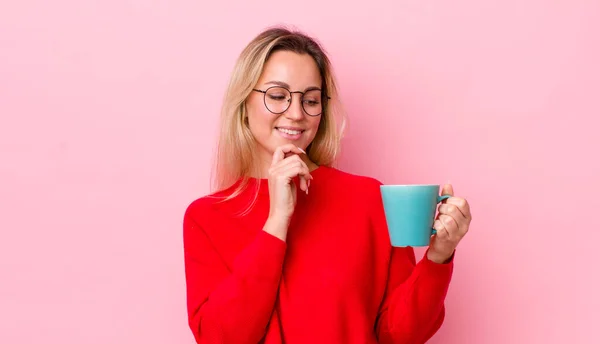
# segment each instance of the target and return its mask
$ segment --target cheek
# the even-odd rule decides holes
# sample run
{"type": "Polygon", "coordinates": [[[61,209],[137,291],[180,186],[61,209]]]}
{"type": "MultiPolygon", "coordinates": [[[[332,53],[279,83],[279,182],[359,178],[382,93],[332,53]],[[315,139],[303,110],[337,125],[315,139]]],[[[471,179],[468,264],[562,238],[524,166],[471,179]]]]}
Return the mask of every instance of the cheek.
{"type": "Polygon", "coordinates": [[[274,124],[274,120],[275,116],[270,113],[262,106],[256,102],[247,104],[248,118],[249,127],[254,137],[259,141],[266,139],[266,135],[270,135],[272,128],[274,124]]]}
{"type": "Polygon", "coordinates": [[[320,115],[319,117],[309,119],[309,126],[311,130],[311,139],[315,137],[318,131],[321,119],[320,115]]]}

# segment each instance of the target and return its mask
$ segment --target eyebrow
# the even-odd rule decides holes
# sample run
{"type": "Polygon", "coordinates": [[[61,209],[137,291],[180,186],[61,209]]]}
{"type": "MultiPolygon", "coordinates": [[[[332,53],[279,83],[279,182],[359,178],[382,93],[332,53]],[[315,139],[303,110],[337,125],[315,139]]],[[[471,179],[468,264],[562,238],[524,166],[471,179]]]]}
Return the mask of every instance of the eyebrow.
{"type": "MultiPolygon", "coordinates": [[[[284,88],[291,89],[290,85],[286,83],[287,82],[273,80],[273,81],[266,82],[265,85],[271,84],[274,85],[284,87],[284,88]]],[[[310,86],[305,89],[304,92],[312,90],[319,90],[322,88],[314,86],[310,86]]]]}

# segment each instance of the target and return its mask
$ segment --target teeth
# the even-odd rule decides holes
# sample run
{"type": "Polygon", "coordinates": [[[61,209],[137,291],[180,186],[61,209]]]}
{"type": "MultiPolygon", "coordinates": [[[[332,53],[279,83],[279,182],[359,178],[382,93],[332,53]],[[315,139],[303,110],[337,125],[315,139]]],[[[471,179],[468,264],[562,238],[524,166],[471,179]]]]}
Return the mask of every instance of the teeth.
{"type": "Polygon", "coordinates": [[[278,128],[278,130],[284,133],[292,135],[297,135],[301,133],[301,131],[295,130],[291,130],[282,128],[278,128]]]}

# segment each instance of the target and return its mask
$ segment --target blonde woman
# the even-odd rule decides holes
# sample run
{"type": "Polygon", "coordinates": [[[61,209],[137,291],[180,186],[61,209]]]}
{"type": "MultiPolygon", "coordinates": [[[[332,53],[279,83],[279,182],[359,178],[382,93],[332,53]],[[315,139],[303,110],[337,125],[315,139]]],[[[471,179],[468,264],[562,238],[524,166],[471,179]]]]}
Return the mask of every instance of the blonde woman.
{"type": "MultiPolygon", "coordinates": [[[[417,263],[412,249],[391,247],[379,187],[382,183],[372,178],[350,174],[332,167],[340,144],[340,127],[344,117],[338,112],[338,96],[330,62],[318,42],[302,33],[281,28],[272,28],[261,33],[243,50],[235,66],[223,105],[221,130],[216,163],[216,191],[191,203],[185,213],[183,222],[189,323],[197,343],[303,343],[424,343],[439,329],[445,316],[444,301],[451,278],[455,248],[466,233],[471,219],[468,203],[462,198],[452,197],[439,207],[439,214],[435,222],[437,233],[432,239],[425,256],[417,263]]],[[[445,185],[443,192],[452,195],[451,185],[445,185]]]]}

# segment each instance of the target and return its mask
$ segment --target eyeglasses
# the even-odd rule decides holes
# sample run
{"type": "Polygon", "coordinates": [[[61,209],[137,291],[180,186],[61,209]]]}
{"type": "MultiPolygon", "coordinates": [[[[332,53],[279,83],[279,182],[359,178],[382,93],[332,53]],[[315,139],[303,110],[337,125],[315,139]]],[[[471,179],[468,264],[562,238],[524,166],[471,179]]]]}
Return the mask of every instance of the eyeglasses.
{"type": "Polygon", "coordinates": [[[297,93],[301,94],[301,101],[302,107],[305,113],[310,116],[318,116],[322,114],[323,110],[323,100],[327,101],[330,97],[324,95],[322,89],[313,89],[305,92],[297,91],[291,91],[286,88],[279,86],[272,86],[265,90],[253,89],[253,91],[259,92],[264,94],[264,104],[269,111],[274,114],[282,114],[289,108],[292,102],[292,94],[297,93]]]}

